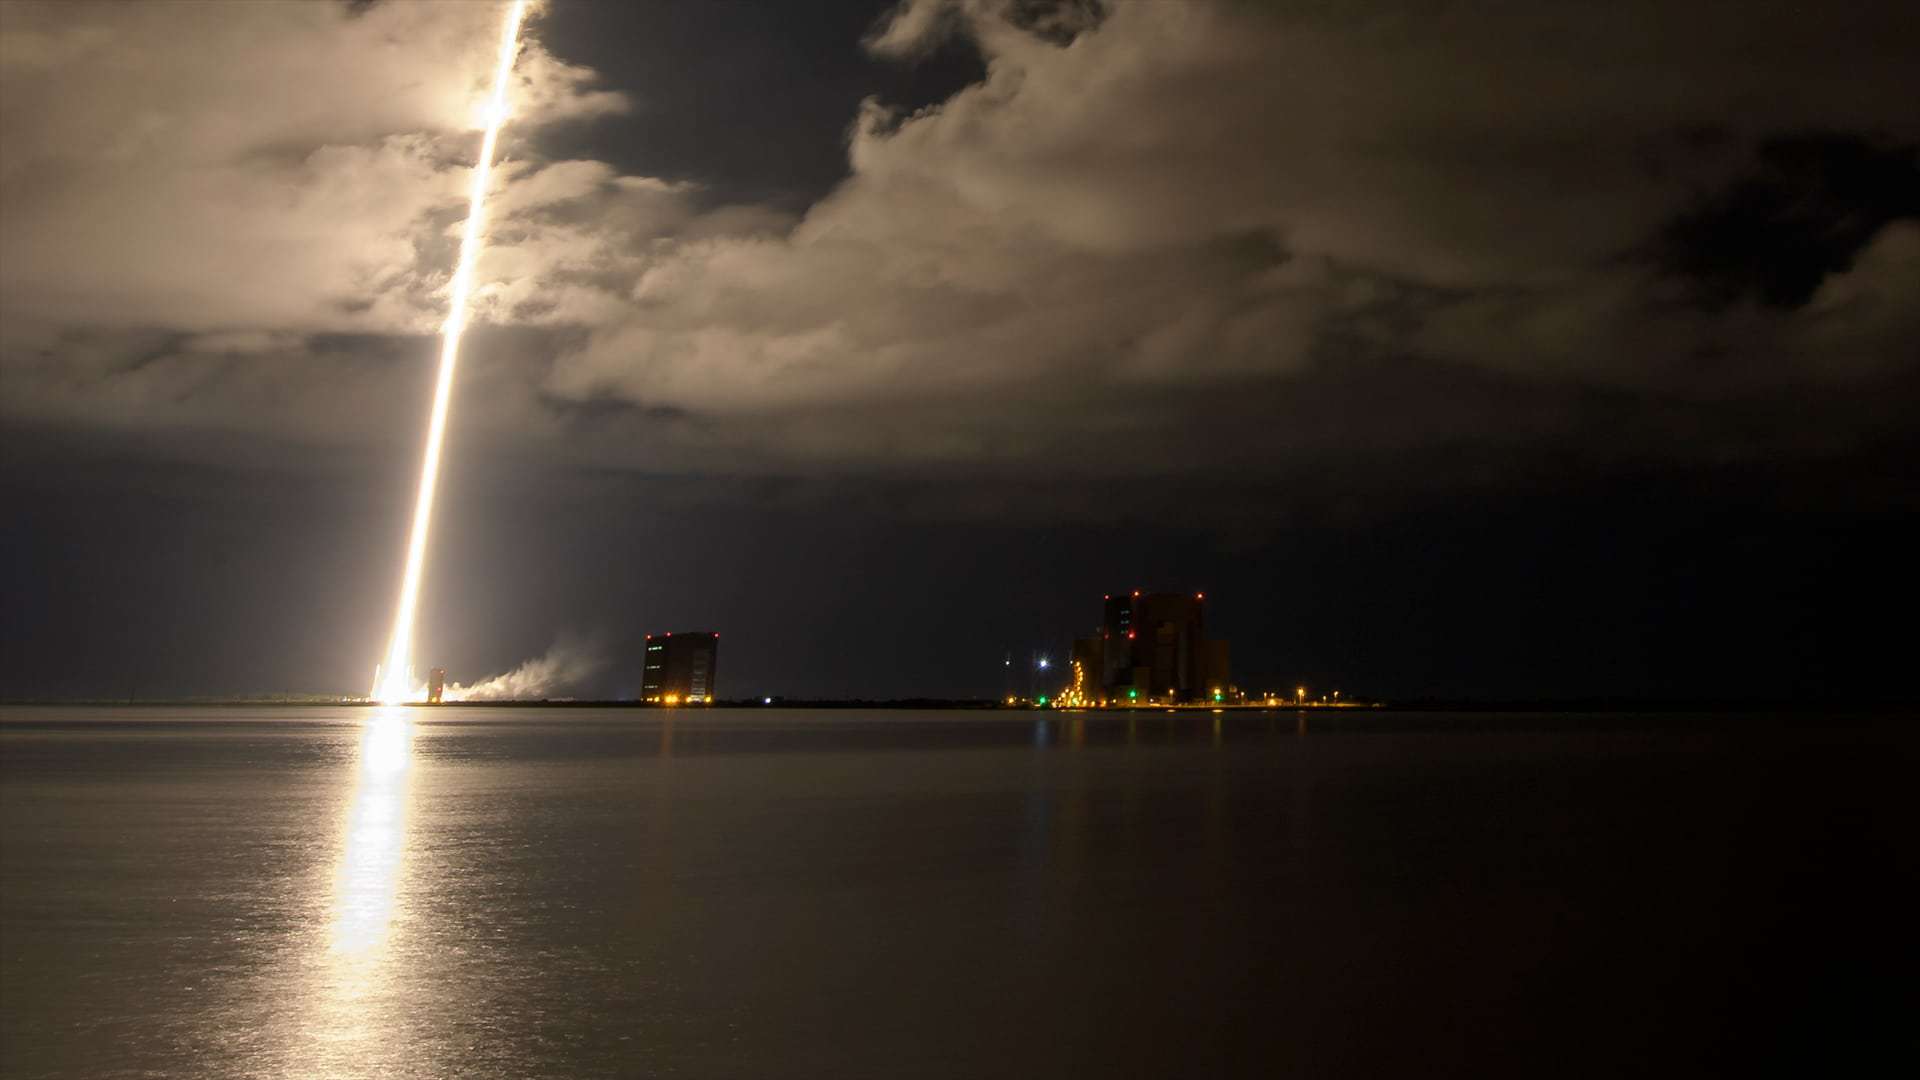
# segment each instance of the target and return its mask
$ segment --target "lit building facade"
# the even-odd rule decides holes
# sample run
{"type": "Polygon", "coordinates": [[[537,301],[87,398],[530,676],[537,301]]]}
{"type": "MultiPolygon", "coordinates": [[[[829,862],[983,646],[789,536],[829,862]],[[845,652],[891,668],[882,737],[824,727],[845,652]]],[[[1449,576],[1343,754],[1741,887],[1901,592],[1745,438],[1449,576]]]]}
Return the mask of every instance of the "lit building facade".
{"type": "Polygon", "coordinates": [[[718,633],[700,631],[646,635],[641,698],[645,702],[669,705],[692,704],[710,704],[716,696],[718,633]]]}
{"type": "Polygon", "coordinates": [[[1227,642],[1205,636],[1204,594],[1141,593],[1137,590],[1126,594],[1109,594],[1104,601],[1102,622],[1096,635],[1075,641],[1072,659],[1106,699],[1117,703],[1157,701],[1197,701],[1217,698],[1228,691],[1229,655],[1227,642]]]}

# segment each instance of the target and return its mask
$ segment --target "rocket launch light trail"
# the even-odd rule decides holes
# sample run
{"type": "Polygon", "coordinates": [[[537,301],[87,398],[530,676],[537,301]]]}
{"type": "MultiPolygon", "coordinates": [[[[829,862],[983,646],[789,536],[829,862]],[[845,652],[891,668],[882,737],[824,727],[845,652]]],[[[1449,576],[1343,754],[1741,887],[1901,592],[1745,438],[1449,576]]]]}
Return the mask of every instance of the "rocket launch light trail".
{"type": "Polygon", "coordinates": [[[399,600],[391,640],[384,662],[376,667],[372,698],[387,705],[420,697],[421,689],[414,681],[411,658],[413,631],[454,375],[465,324],[474,266],[483,240],[482,232],[486,194],[499,134],[507,118],[507,91],[528,0],[512,0],[505,16],[481,149],[471,178],[469,208],[450,290],[449,314],[443,328],[443,343],[399,600]]]}

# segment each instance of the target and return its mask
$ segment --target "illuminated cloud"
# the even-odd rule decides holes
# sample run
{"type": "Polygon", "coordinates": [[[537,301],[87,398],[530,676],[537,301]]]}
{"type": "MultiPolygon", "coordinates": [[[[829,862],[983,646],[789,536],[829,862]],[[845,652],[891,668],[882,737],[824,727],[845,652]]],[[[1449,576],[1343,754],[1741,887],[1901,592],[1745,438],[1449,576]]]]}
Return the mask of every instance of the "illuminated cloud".
{"type": "MultiPolygon", "coordinates": [[[[1720,430],[1748,419],[1695,411],[1702,402],[1909,377],[1911,214],[1896,203],[1823,265],[1801,273],[1805,303],[1770,309],[1722,274],[1714,305],[1677,238],[1726,207],[1784,133],[1818,133],[1814,145],[1862,145],[1898,169],[1920,132],[1899,101],[1908,72],[1875,42],[1909,39],[1915,17],[1894,7],[1833,17],[1780,7],[1527,5],[1489,14],[1408,5],[1052,4],[914,0],[874,26],[867,48],[905,63],[958,36],[981,51],[987,75],[934,107],[906,114],[873,100],[848,118],[848,178],[797,216],[767,205],[722,205],[698,183],[638,176],[589,154],[542,158],[539,133],[630,107],[589,72],[535,49],[527,62],[480,275],[465,431],[573,461],[754,471],[914,462],[1079,468],[1294,467],[1345,452],[1363,415],[1369,451],[1467,443],[1541,446],[1590,440],[1589,389],[1639,395],[1638,448],[1610,440],[1597,453],[1712,453],[1720,430]]],[[[321,5],[11,7],[0,35],[0,111],[10,142],[0,173],[0,347],[7,359],[7,410],[33,420],[247,430],[355,446],[383,430],[424,367],[440,312],[493,12],[483,4],[377,4],[361,9],[321,5]],[[195,50],[151,50],[161,23],[184,19],[195,50]]],[[[1741,436],[1798,445],[1787,428],[1741,436]]],[[[1817,422],[1844,430],[1857,418],[1843,409],[1817,422]]],[[[1824,194],[1844,216],[1849,193],[1824,194]]]]}

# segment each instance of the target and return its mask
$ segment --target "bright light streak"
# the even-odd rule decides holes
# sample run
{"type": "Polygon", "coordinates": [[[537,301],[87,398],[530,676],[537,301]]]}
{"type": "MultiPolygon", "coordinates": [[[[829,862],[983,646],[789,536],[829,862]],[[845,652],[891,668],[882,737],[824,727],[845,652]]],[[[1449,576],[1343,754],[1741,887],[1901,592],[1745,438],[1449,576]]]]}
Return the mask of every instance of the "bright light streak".
{"type": "Polygon", "coordinates": [[[464,227],[458,263],[451,284],[448,317],[443,327],[443,343],[399,601],[390,643],[384,662],[377,667],[372,695],[380,703],[398,703],[420,698],[422,688],[414,681],[411,658],[413,631],[454,375],[465,322],[474,268],[481,247],[486,195],[498,137],[508,115],[507,93],[527,0],[511,0],[505,16],[482,146],[471,178],[468,215],[464,227]]]}

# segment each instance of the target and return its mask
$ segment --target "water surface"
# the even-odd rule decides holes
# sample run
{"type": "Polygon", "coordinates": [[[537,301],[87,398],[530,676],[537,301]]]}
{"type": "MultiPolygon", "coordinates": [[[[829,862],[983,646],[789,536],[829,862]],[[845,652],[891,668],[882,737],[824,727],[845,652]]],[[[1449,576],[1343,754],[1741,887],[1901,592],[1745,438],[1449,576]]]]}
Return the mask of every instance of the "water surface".
{"type": "Polygon", "coordinates": [[[1010,713],[446,709],[8,709],[0,716],[0,1073],[10,1077],[761,1077],[1582,1075],[1744,1073],[1758,1064],[1832,1074],[1908,1045],[1914,863],[1908,820],[1914,745],[1900,717],[1659,717],[1273,713],[1060,715],[1010,713]]]}

